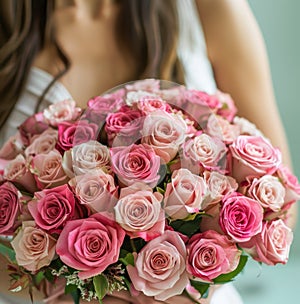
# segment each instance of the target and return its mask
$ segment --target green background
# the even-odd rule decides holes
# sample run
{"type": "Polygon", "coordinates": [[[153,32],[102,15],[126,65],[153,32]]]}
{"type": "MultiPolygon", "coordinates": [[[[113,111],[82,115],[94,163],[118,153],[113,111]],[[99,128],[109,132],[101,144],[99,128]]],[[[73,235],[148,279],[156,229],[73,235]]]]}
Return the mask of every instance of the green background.
{"type": "MultiPolygon", "coordinates": [[[[248,0],[254,14],[261,29],[267,48],[275,93],[278,105],[285,128],[291,152],[294,171],[297,176],[300,177],[300,138],[299,134],[300,126],[300,103],[299,99],[300,81],[299,70],[300,72],[300,35],[299,31],[300,27],[300,0],[248,0]]],[[[294,240],[290,255],[290,259],[287,265],[267,266],[260,267],[257,263],[252,262],[247,264],[246,271],[239,276],[234,284],[242,295],[245,304],[265,304],[300,303],[299,291],[300,285],[300,223],[298,223],[294,236],[294,240]]],[[[298,217],[300,222],[300,214],[298,210],[298,217]]]]}

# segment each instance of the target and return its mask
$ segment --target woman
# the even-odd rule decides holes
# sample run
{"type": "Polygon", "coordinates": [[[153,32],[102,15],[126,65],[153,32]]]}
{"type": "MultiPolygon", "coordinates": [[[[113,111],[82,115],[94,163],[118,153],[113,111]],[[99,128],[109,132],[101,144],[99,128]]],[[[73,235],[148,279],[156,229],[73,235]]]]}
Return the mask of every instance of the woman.
{"type": "MultiPolygon", "coordinates": [[[[119,84],[140,78],[152,77],[170,80],[211,93],[218,89],[231,94],[237,105],[239,115],[247,118],[258,126],[274,145],[280,147],[284,155],[285,163],[289,161],[288,149],[273,93],[266,53],[262,38],[246,0],[123,0],[21,0],[16,1],[4,0],[0,4],[1,23],[0,34],[1,49],[0,54],[1,69],[0,74],[0,121],[2,142],[14,133],[17,125],[33,112],[61,99],[71,97],[83,108],[91,96],[98,95],[119,84]]],[[[230,287],[222,287],[210,295],[211,303],[241,303],[240,296],[230,287]]],[[[147,303],[142,299],[131,299],[126,301],[126,296],[125,300],[107,299],[107,303],[126,303],[130,302],[147,303]]],[[[8,303],[18,303],[18,300],[11,299],[8,303]]],[[[6,287],[1,285],[3,294],[6,287]]]]}

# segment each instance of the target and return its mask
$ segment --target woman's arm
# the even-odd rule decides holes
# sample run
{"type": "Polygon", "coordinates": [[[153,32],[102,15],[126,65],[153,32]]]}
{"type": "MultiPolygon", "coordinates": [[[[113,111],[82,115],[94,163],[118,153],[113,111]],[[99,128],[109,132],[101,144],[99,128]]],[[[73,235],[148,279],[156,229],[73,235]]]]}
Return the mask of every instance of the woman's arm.
{"type": "MultiPolygon", "coordinates": [[[[273,145],[281,149],[283,156],[283,162],[290,167],[292,166],[287,140],[274,95],[266,48],[259,28],[248,4],[246,0],[196,0],[200,17],[206,38],[208,56],[212,64],[217,86],[221,91],[229,93],[232,97],[236,104],[238,109],[238,115],[246,118],[252,122],[262,131],[264,135],[270,139],[273,145]]],[[[294,226],[296,218],[295,206],[291,213],[290,223],[294,226]]]]}

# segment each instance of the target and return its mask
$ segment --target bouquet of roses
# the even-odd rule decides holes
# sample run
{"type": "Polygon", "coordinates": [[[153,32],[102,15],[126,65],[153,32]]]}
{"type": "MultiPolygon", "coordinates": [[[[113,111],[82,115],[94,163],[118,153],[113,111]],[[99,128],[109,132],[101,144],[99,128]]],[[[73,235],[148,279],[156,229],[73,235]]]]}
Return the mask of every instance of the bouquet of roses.
{"type": "Polygon", "coordinates": [[[6,142],[0,152],[0,234],[10,236],[8,244],[2,243],[0,249],[7,258],[12,279],[11,291],[20,290],[28,286],[40,286],[44,280],[54,284],[60,277],[65,279],[65,292],[72,294],[75,302],[79,304],[79,299],[100,299],[115,291],[128,290],[135,295],[139,293],[163,301],[183,293],[197,301],[206,295],[210,285],[228,283],[241,272],[250,256],[256,261],[272,265],[287,262],[292,238],[292,231],[287,225],[289,207],[300,198],[300,186],[295,176],[282,164],[280,151],[248,120],[236,116],[236,109],[229,95],[219,92],[213,95],[153,79],[149,79],[123,85],[108,93],[89,100],[85,110],[78,108],[73,100],[66,100],[53,104],[41,112],[34,115],[21,124],[16,135],[6,142]]]}

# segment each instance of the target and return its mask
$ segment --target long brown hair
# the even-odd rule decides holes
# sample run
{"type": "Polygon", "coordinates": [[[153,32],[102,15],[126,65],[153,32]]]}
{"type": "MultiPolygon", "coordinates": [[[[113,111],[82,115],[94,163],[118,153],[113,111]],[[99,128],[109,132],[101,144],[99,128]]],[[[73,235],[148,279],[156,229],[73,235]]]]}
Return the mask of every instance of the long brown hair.
{"type": "MultiPolygon", "coordinates": [[[[51,43],[55,48],[60,59],[66,68],[56,75],[40,98],[40,102],[52,84],[68,70],[70,62],[55,40],[55,34],[51,24],[54,8],[54,0],[0,0],[0,7],[0,123],[0,129],[5,122],[15,105],[26,83],[33,60],[46,43],[51,43]]],[[[133,45],[133,49],[136,53],[135,56],[140,64],[140,78],[151,77],[175,81],[182,83],[183,79],[182,71],[176,53],[178,34],[178,29],[176,1],[172,0],[121,0],[123,10],[118,28],[122,32],[120,37],[124,37],[133,45]]]]}

